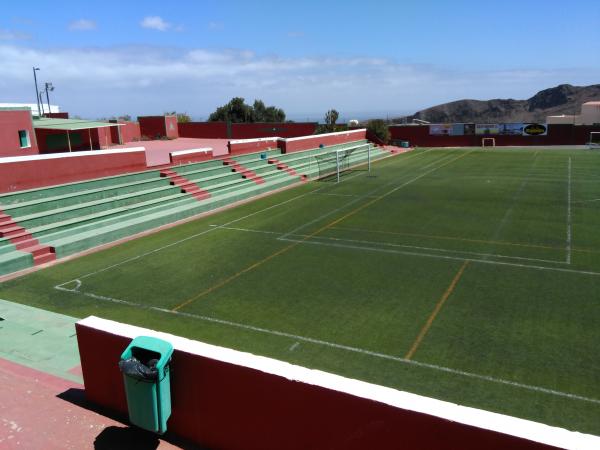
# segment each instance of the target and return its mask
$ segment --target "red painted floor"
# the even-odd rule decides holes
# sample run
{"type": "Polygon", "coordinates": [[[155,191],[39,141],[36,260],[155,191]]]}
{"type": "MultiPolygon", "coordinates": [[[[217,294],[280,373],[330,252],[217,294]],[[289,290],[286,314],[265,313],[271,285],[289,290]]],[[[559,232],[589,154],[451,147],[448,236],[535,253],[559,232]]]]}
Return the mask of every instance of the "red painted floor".
{"type": "Polygon", "coordinates": [[[183,448],[165,441],[150,433],[146,433],[86,408],[83,392],[83,386],[42,372],[0,359],[0,449],[6,450],[21,449],[35,450],[68,449],[170,449],[183,448]]]}

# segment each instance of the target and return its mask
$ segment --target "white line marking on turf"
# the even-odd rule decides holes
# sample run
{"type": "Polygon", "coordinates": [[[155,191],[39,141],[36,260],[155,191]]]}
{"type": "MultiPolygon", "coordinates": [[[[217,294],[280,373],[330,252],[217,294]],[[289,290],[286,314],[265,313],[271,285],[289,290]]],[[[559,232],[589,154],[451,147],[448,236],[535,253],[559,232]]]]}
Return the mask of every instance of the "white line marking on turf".
{"type": "Polygon", "coordinates": [[[376,198],[376,196],[364,196],[349,194],[343,194],[327,193],[319,192],[313,194],[318,195],[332,196],[339,197],[351,197],[372,198],[376,198]]]}
{"type": "Polygon", "coordinates": [[[572,161],[570,156],[568,161],[567,196],[567,220],[566,243],[566,263],[571,265],[572,243],[572,227],[571,200],[572,171],[572,161]]]}
{"type": "Polygon", "coordinates": [[[80,294],[98,300],[121,304],[138,308],[161,312],[167,314],[185,317],[261,333],[292,339],[298,342],[306,342],[327,347],[375,357],[401,363],[406,365],[429,369],[469,378],[505,385],[532,391],[596,404],[600,404],[600,400],[583,396],[503,379],[486,375],[482,375],[441,366],[417,361],[364,349],[293,334],[216,318],[151,306],[144,305],[119,299],[78,291],[70,291],[75,294],[80,294]]]}
{"type": "MultiPolygon", "coordinates": [[[[286,237],[296,234],[297,232],[334,214],[357,203],[361,200],[397,182],[399,180],[393,180],[385,184],[376,188],[362,196],[356,198],[335,209],[331,210],[320,216],[308,222],[303,224],[284,234],[279,239],[284,241],[286,237]]],[[[463,153],[449,161],[447,155],[444,155],[440,158],[435,160],[434,163],[444,160],[442,164],[419,175],[393,188],[384,195],[388,195],[426,176],[464,156],[467,154],[472,153],[474,150],[469,151],[471,152],[463,153]]],[[[432,164],[428,164],[426,168],[432,164]]],[[[419,167],[416,169],[423,169],[419,167]]]]}
{"type": "MultiPolygon", "coordinates": [[[[393,247],[407,248],[420,250],[435,251],[447,253],[474,255],[484,257],[490,257],[512,259],[541,262],[556,264],[565,264],[564,261],[551,260],[514,256],[458,250],[453,250],[441,248],[437,248],[418,246],[380,241],[357,240],[330,236],[314,236],[302,234],[288,234],[288,237],[303,238],[330,240],[340,242],[347,242],[363,244],[388,246],[393,247]]],[[[274,234],[280,235],[279,232],[272,231],[251,229],[235,227],[229,227],[221,226],[222,229],[235,231],[273,235],[274,234]]],[[[279,240],[283,240],[297,242],[287,238],[279,238],[279,240]]]]}
{"type": "Polygon", "coordinates": [[[516,205],[518,204],[522,194],[529,181],[532,172],[537,164],[538,160],[537,156],[539,152],[535,152],[534,157],[528,171],[526,175],[522,180],[519,186],[512,196],[510,200],[510,205],[505,212],[501,220],[497,226],[492,237],[488,240],[493,241],[498,241],[504,227],[509,220],[512,215],[516,205]]]}
{"type": "Polygon", "coordinates": [[[560,272],[594,276],[600,276],[600,272],[589,271],[554,267],[541,266],[489,260],[445,255],[431,254],[420,252],[414,252],[391,249],[362,246],[342,244],[331,242],[323,242],[306,239],[302,240],[297,240],[286,238],[284,239],[278,238],[285,241],[296,242],[306,244],[327,246],[351,249],[358,250],[362,250],[411,256],[461,261],[469,261],[479,263],[525,268],[536,270],[560,272]]]}
{"type": "Polygon", "coordinates": [[[575,204],[582,203],[596,202],[600,201],[600,198],[596,198],[596,199],[583,200],[575,201],[570,202],[573,203],[577,203],[575,204]]]}
{"type": "MultiPolygon", "coordinates": [[[[221,227],[221,225],[210,225],[211,228],[202,232],[191,235],[185,238],[166,245],[127,259],[115,264],[81,276],[78,278],[83,279],[125,264],[166,249],[183,243],[187,241],[204,235],[212,231],[221,227]]],[[[224,226],[229,225],[240,221],[261,213],[286,204],[314,193],[323,189],[328,186],[324,186],[271,206],[262,209],[247,215],[233,220],[222,225],[224,226]]],[[[416,152],[402,159],[404,161],[414,157],[424,155],[433,149],[429,149],[422,152],[416,152]]],[[[363,175],[365,174],[361,172],[353,175],[347,178],[352,178],[363,175]]],[[[70,280],[57,286],[61,287],[75,280],[70,280]]],[[[396,161],[391,158],[381,162],[384,163],[388,161],[396,161]]]]}
{"type": "Polygon", "coordinates": [[[291,346],[290,346],[289,350],[290,352],[294,351],[298,346],[299,348],[300,343],[301,342],[297,341],[291,346]]]}
{"type": "MultiPolygon", "coordinates": [[[[185,238],[152,250],[121,261],[117,263],[87,274],[79,276],[79,280],[84,279],[97,274],[150,255],[169,248],[183,243],[189,240],[202,236],[219,228],[219,226],[213,226],[212,224],[210,229],[189,236],[185,238]]],[[[232,224],[253,216],[272,209],[286,204],[306,196],[310,194],[312,191],[297,196],[279,203],[254,212],[226,223],[224,226],[232,224]]],[[[58,286],[63,286],[74,281],[75,280],[70,280],[58,286]]]]}

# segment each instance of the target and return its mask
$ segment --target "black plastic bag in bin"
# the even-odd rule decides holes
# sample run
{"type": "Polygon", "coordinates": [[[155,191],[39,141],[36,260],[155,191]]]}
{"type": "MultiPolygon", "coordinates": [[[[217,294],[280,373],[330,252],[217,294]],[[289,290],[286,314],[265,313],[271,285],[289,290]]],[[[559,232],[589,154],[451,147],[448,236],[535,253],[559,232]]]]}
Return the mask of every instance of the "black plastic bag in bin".
{"type": "Polygon", "coordinates": [[[141,381],[156,381],[158,378],[158,370],[156,366],[158,359],[152,359],[148,361],[147,365],[143,363],[135,357],[132,357],[127,359],[119,361],[119,370],[126,375],[141,381]]]}

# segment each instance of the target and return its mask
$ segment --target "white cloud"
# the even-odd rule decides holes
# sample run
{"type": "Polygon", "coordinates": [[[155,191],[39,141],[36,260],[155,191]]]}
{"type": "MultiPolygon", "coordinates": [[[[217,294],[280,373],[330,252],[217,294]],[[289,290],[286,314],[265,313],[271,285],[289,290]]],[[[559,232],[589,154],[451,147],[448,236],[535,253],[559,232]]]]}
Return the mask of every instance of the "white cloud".
{"type": "Polygon", "coordinates": [[[144,28],[152,29],[160,31],[167,31],[172,25],[168,22],[165,21],[162,17],[158,16],[146,16],[139,24],[144,28]]]}
{"type": "Polygon", "coordinates": [[[542,89],[562,83],[591,84],[600,78],[600,69],[580,67],[571,69],[535,70],[459,71],[424,65],[409,65],[382,58],[346,57],[287,57],[258,55],[252,51],[231,49],[218,51],[199,48],[191,50],[159,47],[40,49],[6,43],[0,45],[0,59],[3,63],[0,81],[0,97],[16,101],[30,101],[31,60],[51,77],[56,89],[53,97],[57,103],[74,114],[91,117],[109,116],[116,113],[143,114],[159,114],[167,110],[185,110],[198,117],[204,117],[234,96],[241,96],[252,102],[256,97],[285,109],[292,118],[320,117],[327,109],[334,107],[342,113],[375,111],[390,114],[411,112],[443,102],[465,98],[527,98],[542,89]]]}
{"type": "Polygon", "coordinates": [[[207,28],[208,30],[213,31],[219,31],[224,29],[224,24],[221,22],[216,22],[212,21],[208,23],[207,28]]]}
{"type": "Polygon", "coordinates": [[[7,40],[5,41],[18,40],[26,40],[32,38],[29,34],[18,31],[13,31],[6,29],[0,29],[0,41],[7,40]]]}
{"type": "Polygon", "coordinates": [[[87,19],[79,19],[72,22],[68,24],[68,29],[72,31],[87,31],[94,30],[98,27],[95,21],[87,19]]]}

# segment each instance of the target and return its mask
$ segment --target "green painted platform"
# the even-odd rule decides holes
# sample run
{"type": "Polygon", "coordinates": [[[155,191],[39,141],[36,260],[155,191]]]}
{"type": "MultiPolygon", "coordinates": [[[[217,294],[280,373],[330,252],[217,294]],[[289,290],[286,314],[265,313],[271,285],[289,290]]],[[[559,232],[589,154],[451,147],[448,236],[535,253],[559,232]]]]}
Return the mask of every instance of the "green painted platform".
{"type": "Polygon", "coordinates": [[[0,333],[0,358],[69,380],[82,383],[82,378],[79,371],[80,363],[74,324],[79,319],[0,299],[0,333]]]}

